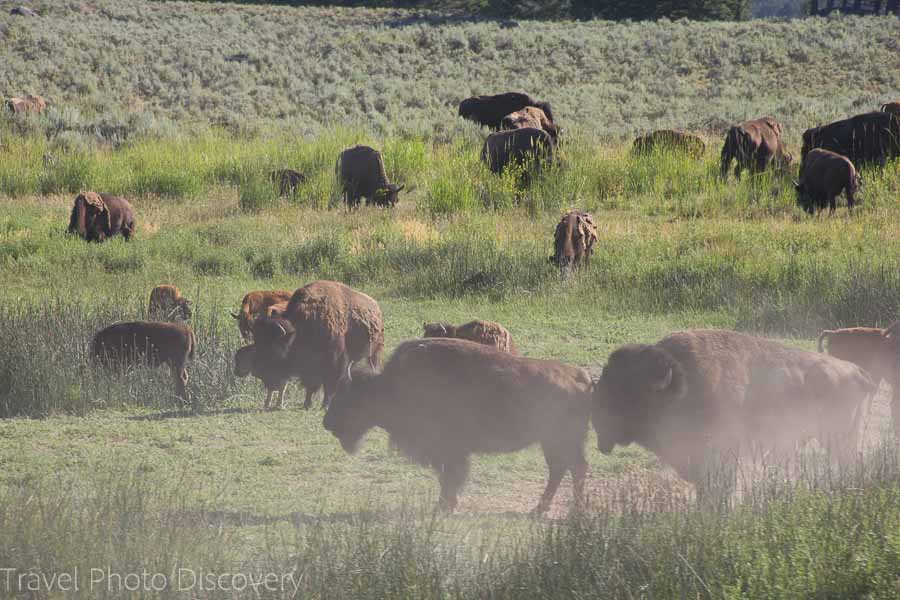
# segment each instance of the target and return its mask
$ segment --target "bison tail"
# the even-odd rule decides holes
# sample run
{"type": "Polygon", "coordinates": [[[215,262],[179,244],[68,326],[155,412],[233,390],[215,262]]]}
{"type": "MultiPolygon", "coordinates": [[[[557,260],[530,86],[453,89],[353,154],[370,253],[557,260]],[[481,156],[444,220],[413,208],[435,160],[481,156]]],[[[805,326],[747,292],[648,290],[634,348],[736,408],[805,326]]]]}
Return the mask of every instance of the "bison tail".
{"type": "Polygon", "coordinates": [[[190,331],[190,340],[189,338],[190,348],[188,354],[188,358],[192,360],[194,359],[195,350],[196,346],[196,337],[192,328],[190,331]]]}

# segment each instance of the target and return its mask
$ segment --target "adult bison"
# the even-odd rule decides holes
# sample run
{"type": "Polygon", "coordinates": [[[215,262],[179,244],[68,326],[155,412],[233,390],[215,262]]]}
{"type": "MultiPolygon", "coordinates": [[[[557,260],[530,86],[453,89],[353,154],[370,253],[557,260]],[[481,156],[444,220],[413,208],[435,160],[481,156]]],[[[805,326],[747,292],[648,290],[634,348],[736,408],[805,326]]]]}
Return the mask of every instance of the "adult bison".
{"type": "Polygon", "coordinates": [[[480,158],[488,167],[492,173],[501,174],[510,165],[521,165],[529,163],[536,169],[540,169],[543,163],[551,163],[554,155],[554,146],[553,141],[548,133],[540,129],[532,128],[525,128],[507,131],[503,131],[492,134],[485,140],[480,158]]]}
{"type": "Polygon", "coordinates": [[[105,328],[96,333],[92,342],[92,356],[102,365],[122,368],[134,365],[144,365],[153,368],[166,364],[171,368],[174,377],[176,397],[187,399],[186,385],[188,381],[186,362],[194,356],[196,345],[194,333],[191,328],[181,324],[144,321],[118,323],[105,328]]]}
{"type": "Polygon", "coordinates": [[[423,323],[423,337],[428,338],[437,337],[463,339],[493,347],[497,349],[515,355],[519,354],[508,330],[498,323],[477,319],[458,326],[443,322],[423,323]]]}
{"type": "Polygon", "coordinates": [[[836,198],[843,190],[847,199],[848,209],[851,210],[856,202],[855,194],[859,191],[860,178],[851,161],[842,155],[826,150],[817,148],[812,150],[805,156],[801,165],[799,181],[794,182],[799,204],[810,214],[828,205],[832,214],[836,209],[836,198]]]}
{"type": "Polygon", "coordinates": [[[739,179],[743,169],[749,169],[752,174],[761,173],[770,167],[785,168],[791,164],[792,157],[785,152],[782,142],[783,129],[781,124],[771,116],[746,121],[731,127],[728,132],[721,153],[721,177],[726,180],[732,159],[736,162],[734,176],[739,179]]]}
{"type": "Polygon", "coordinates": [[[128,241],[134,233],[135,229],[134,213],[130,204],[126,199],[108,194],[89,192],[82,192],[75,199],[67,232],[78,235],[88,241],[101,242],[120,233],[128,241]]]}
{"type": "Polygon", "coordinates": [[[253,323],[258,316],[267,314],[268,308],[276,304],[289,301],[294,292],[284,290],[265,291],[261,290],[247,293],[242,300],[241,306],[238,313],[229,313],[237,321],[241,337],[245,340],[253,339],[253,323]]]}
{"type": "Polygon", "coordinates": [[[166,321],[179,318],[182,320],[190,320],[192,316],[191,301],[183,297],[180,291],[176,286],[170,285],[158,285],[151,292],[148,310],[148,317],[154,321],[166,321]]]}
{"type": "MultiPolygon", "coordinates": [[[[329,281],[316,281],[294,292],[281,319],[287,319],[293,329],[273,325],[268,329],[264,340],[255,340],[261,329],[254,326],[255,345],[268,355],[275,357],[289,365],[291,375],[305,381],[320,381],[324,389],[323,405],[327,406],[335,394],[339,380],[349,373],[354,362],[365,359],[375,368],[384,345],[384,324],[381,309],[374,299],[341,283],[329,281]]],[[[268,319],[276,323],[282,323],[280,319],[268,319]]]]}
{"type": "Polygon", "coordinates": [[[654,345],[636,344],[623,346],[611,354],[595,387],[592,418],[600,452],[609,453],[615,445],[639,444],[658,455],[688,481],[698,484],[704,480],[714,462],[747,444],[758,444],[786,453],[797,443],[814,436],[825,445],[834,444],[846,455],[856,450],[859,418],[867,397],[876,389],[870,377],[856,365],[828,356],[787,347],[777,342],[729,331],[713,330],[694,330],[674,333],[654,345]]]}
{"type": "Polygon", "coordinates": [[[581,500],[587,468],[584,451],[590,408],[591,380],[583,370],[554,361],[526,359],[466,340],[431,338],[404,342],[396,349],[381,374],[355,371],[353,381],[343,384],[323,419],[325,428],[334,434],[348,453],[354,452],[367,431],[376,426],[388,431],[393,444],[415,462],[435,469],[441,485],[440,505],[451,511],[457,506],[457,494],[467,478],[472,453],[511,453],[540,442],[549,470],[549,480],[535,512],[546,512],[567,470],[572,473],[576,502],[581,500]]]}
{"type": "Polygon", "coordinates": [[[339,157],[337,169],[343,192],[343,200],[350,209],[359,206],[361,198],[366,198],[367,205],[372,204],[382,207],[393,207],[398,202],[398,195],[404,186],[391,183],[387,177],[382,156],[380,152],[370,147],[362,145],[357,145],[342,152],[339,157]]]}
{"type": "Polygon", "coordinates": [[[28,95],[23,97],[12,97],[7,100],[7,108],[14,114],[40,114],[50,105],[45,98],[35,95],[28,95]]]}
{"type": "Polygon", "coordinates": [[[273,184],[278,188],[280,196],[288,196],[294,193],[299,186],[307,180],[304,174],[292,169],[279,169],[270,172],[269,177],[273,184]]]}
{"type": "Polygon", "coordinates": [[[466,98],[459,104],[459,115],[464,118],[488,127],[494,130],[500,130],[503,118],[510,114],[528,107],[534,107],[542,110],[546,117],[553,123],[554,119],[550,103],[536,100],[527,94],[516,92],[509,92],[495,95],[483,95],[466,98]]]}
{"type": "Polygon", "coordinates": [[[704,141],[697,135],[677,130],[665,129],[649,132],[635,139],[632,148],[634,154],[648,154],[657,149],[675,152],[683,152],[697,158],[702,157],[706,149],[704,141]]]}
{"type": "Polygon", "coordinates": [[[511,130],[529,128],[541,129],[549,134],[554,144],[558,144],[561,130],[554,122],[547,117],[543,110],[539,108],[529,106],[509,114],[502,119],[500,129],[505,130],[511,130]]]}
{"type": "Polygon", "coordinates": [[[555,230],[554,237],[554,254],[550,257],[550,261],[562,270],[588,265],[594,246],[598,240],[597,230],[592,217],[589,213],[579,210],[571,210],[562,217],[555,230]]]}
{"type": "Polygon", "coordinates": [[[801,154],[804,159],[811,150],[818,148],[828,150],[844,156],[851,160],[857,169],[868,163],[884,165],[888,159],[900,156],[900,117],[887,112],[871,112],[858,115],[822,126],[807,129],[803,134],[803,142],[801,154]]]}

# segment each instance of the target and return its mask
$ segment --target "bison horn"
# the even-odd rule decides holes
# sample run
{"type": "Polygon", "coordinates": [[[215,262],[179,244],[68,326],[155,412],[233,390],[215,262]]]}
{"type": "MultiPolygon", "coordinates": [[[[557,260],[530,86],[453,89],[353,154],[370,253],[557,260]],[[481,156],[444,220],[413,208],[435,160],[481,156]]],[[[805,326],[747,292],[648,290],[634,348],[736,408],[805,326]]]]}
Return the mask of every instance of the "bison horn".
{"type": "Polygon", "coordinates": [[[347,365],[346,377],[347,381],[352,382],[352,373],[351,375],[352,362],[347,365]]]}
{"type": "Polygon", "coordinates": [[[669,387],[672,381],[673,375],[673,371],[672,367],[669,367],[666,374],[662,380],[658,382],[650,384],[650,386],[653,390],[658,391],[662,391],[669,387]]]}
{"type": "Polygon", "coordinates": [[[277,327],[281,332],[282,336],[286,336],[288,335],[286,330],[282,324],[280,323],[276,323],[277,327]]]}

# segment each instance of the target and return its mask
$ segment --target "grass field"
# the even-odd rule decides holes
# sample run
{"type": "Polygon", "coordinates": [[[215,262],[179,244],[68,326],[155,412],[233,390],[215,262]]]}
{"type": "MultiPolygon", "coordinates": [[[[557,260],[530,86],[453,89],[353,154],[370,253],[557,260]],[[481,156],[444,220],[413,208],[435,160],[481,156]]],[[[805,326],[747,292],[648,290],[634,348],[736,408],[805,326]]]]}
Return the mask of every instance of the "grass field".
{"type": "Polygon", "coordinates": [[[42,118],[0,120],[0,598],[420,598],[896,598],[900,593],[900,449],[887,432],[887,394],[880,395],[866,424],[866,452],[854,464],[833,466],[812,448],[793,466],[724,464],[711,480],[712,505],[697,507],[691,488],[648,453],[633,446],[602,457],[589,436],[589,508],[571,516],[568,479],[545,519],[527,518],[545,483],[546,469],[540,450],[477,458],[456,515],[435,513],[436,478],[391,450],[382,431],[372,432],[359,454],[349,457],[321,426],[322,411],[301,411],[302,390],[291,386],[287,411],[262,413],[263,386],[231,375],[231,360],[241,341],[230,312],[249,289],[293,289],[321,277],[343,281],[377,298],[385,313],[387,350],[420,333],[423,320],[487,318],[507,325],[525,356],[562,359],[596,374],[612,350],[625,342],[652,342],[677,329],[719,326],[767,335],[810,350],[821,327],[888,324],[900,315],[900,162],[863,172],[862,206],[810,217],[797,208],[789,179],[768,175],[725,182],[716,179],[722,124],[771,111],[787,124],[789,148],[797,155],[802,127],[874,107],[900,94],[897,19],[816,19],[792,22],[611,24],[525,22],[516,30],[389,11],[254,8],[123,2],[46,2],[41,20],[0,19],[1,92],[49,94],[57,106],[42,118]],[[199,346],[189,384],[203,411],[191,416],[174,401],[169,372],[134,369],[119,380],[86,360],[86,344],[96,329],[118,319],[143,318],[151,288],[174,283],[193,301],[199,346]],[[511,87],[551,100],[567,132],[559,164],[524,190],[487,172],[477,159],[485,132],[455,117],[455,102],[464,95],[511,87]],[[395,211],[342,211],[333,168],[338,151],[357,142],[383,148],[389,176],[408,187],[395,211]],[[64,235],[74,194],[86,188],[125,194],[137,209],[135,240],[90,244],[64,235]],[[577,205],[593,212],[601,238],[591,266],[567,281],[548,263],[554,226],[563,210],[577,205]],[[662,152],[641,159],[630,154],[630,134],[656,125],[694,127],[709,143],[700,161],[662,152]],[[289,165],[310,177],[292,198],[278,199],[265,174],[289,165]],[[29,577],[77,571],[78,588],[29,577]],[[738,497],[725,491],[732,475],[741,483],[738,497]],[[515,65],[541,58],[541,68],[524,70],[515,65]],[[269,588],[245,579],[274,575],[269,588]]]}

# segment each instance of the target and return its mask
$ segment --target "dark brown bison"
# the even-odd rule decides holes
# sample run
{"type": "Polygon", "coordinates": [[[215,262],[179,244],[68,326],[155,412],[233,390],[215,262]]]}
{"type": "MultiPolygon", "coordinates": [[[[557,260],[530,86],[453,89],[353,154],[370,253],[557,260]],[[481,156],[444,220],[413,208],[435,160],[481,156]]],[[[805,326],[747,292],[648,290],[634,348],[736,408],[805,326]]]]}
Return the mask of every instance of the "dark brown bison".
{"type": "Polygon", "coordinates": [[[380,152],[368,146],[357,145],[342,152],[339,158],[337,167],[339,179],[343,190],[343,199],[349,208],[359,207],[361,197],[366,197],[367,205],[374,204],[381,207],[393,207],[398,202],[398,194],[404,186],[390,183],[387,177],[382,156],[380,152]]]}
{"type": "Polygon", "coordinates": [[[730,128],[726,136],[721,155],[721,177],[726,180],[732,158],[736,163],[734,173],[736,178],[740,179],[741,171],[746,168],[753,174],[760,173],[772,166],[786,170],[793,158],[785,152],[782,142],[783,129],[780,123],[771,116],[761,118],[743,122],[730,128]]]}
{"type": "Polygon", "coordinates": [[[500,129],[504,117],[510,114],[530,106],[541,109],[548,119],[553,123],[554,119],[550,104],[546,102],[537,101],[525,93],[510,92],[494,95],[484,95],[471,97],[462,101],[459,106],[459,116],[496,130],[500,129]]]}
{"type": "Polygon", "coordinates": [[[158,285],[151,292],[149,303],[148,314],[149,319],[155,321],[167,321],[179,318],[183,320],[189,320],[192,316],[191,301],[183,297],[180,291],[176,286],[168,285],[158,285]]]}
{"type": "Polygon", "coordinates": [[[285,399],[284,394],[288,381],[293,377],[298,377],[306,392],[304,408],[309,409],[312,404],[312,397],[323,385],[321,377],[310,369],[296,371],[289,357],[289,349],[296,339],[296,331],[289,320],[277,317],[260,317],[254,323],[254,343],[240,348],[235,355],[235,375],[242,378],[251,375],[262,381],[268,391],[264,406],[266,410],[273,408],[284,408],[285,399]],[[273,396],[278,393],[278,404],[272,404],[273,396]]]}
{"type": "Polygon", "coordinates": [[[299,186],[306,181],[306,176],[300,172],[290,169],[281,169],[270,172],[270,181],[278,188],[280,196],[288,196],[294,193],[299,186]]]}
{"type": "Polygon", "coordinates": [[[827,350],[830,355],[855,364],[866,370],[876,383],[887,382],[892,388],[892,418],[895,431],[900,439],[900,320],[887,328],[859,327],[822,331],[818,338],[818,351],[823,352],[827,346],[827,350]]]}
{"type": "Polygon", "coordinates": [[[558,144],[561,129],[547,117],[543,110],[539,108],[528,106],[518,111],[508,114],[501,120],[501,130],[511,130],[529,128],[541,129],[547,132],[555,144],[558,144]]]}
{"type": "Polygon", "coordinates": [[[594,409],[592,415],[600,452],[609,453],[615,445],[640,444],[674,467],[683,478],[696,484],[704,480],[715,461],[739,451],[748,444],[760,444],[785,454],[798,443],[814,436],[826,446],[833,444],[845,455],[855,452],[859,433],[858,422],[867,398],[876,388],[868,374],[854,364],[824,355],[787,347],[777,342],[729,331],[695,330],[674,333],[654,345],[630,344],[613,351],[594,389],[594,409]]]}
{"type": "Polygon", "coordinates": [[[271,305],[289,301],[293,292],[285,290],[278,290],[274,291],[255,291],[247,293],[242,300],[241,307],[238,313],[231,313],[231,316],[238,321],[238,325],[241,336],[244,340],[250,340],[253,336],[253,322],[258,316],[267,314],[267,310],[271,305]]]}
{"type": "Polygon", "coordinates": [[[881,112],[884,112],[892,114],[900,118],[900,100],[892,102],[890,102],[883,105],[880,107],[881,112]]]}
{"type": "Polygon", "coordinates": [[[350,454],[355,451],[366,432],[376,426],[388,431],[393,444],[415,462],[432,468],[439,474],[441,507],[452,510],[457,506],[457,494],[467,478],[472,453],[503,453],[516,451],[540,442],[549,470],[549,480],[535,512],[546,512],[566,471],[572,472],[576,502],[581,500],[587,465],[583,452],[590,410],[591,379],[583,370],[554,361],[522,358],[465,340],[434,338],[404,342],[396,349],[381,374],[355,372],[352,382],[345,382],[325,415],[324,425],[350,454]]]}
{"type": "Polygon", "coordinates": [[[499,350],[515,355],[519,354],[512,339],[510,332],[503,326],[494,322],[482,320],[474,320],[458,326],[443,322],[423,323],[423,337],[428,338],[434,337],[463,339],[493,347],[499,350]]]}
{"type": "Polygon", "coordinates": [[[21,16],[37,17],[39,14],[32,9],[24,6],[15,6],[10,11],[10,15],[21,16]]]}
{"type": "Polygon", "coordinates": [[[554,144],[549,134],[541,129],[531,128],[525,128],[508,131],[502,131],[489,135],[484,144],[481,155],[481,159],[493,173],[501,174],[510,165],[522,165],[530,162],[535,169],[540,169],[543,163],[551,163],[554,155],[554,144]]]}
{"type": "Polygon", "coordinates": [[[669,151],[686,153],[697,158],[701,157],[705,153],[706,147],[702,139],[697,135],[677,130],[665,129],[647,133],[635,139],[632,150],[636,154],[649,154],[655,149],[661,149],[669,151]]]}
{"type": "Polygon", "coordinates": [[[871,163],[884,165],[888,159],[900,156],[900,118],[888,112],[870,112],[825,125],[808,129],[804,132],[801,154],[804,159],[811,150],[818,148],[831,151],[844,156],[851,160],[858,170],[862,165],[871,163]]]}
{"type": "Polygon", "coordinates": [[[851,210],[856,202],[855,194],[859,191],[860,178],[851,161],[842,155],[830,151],[816,148],[812,150],[804,157],[801,165],[799,181],[794,183],[800,206],[810,214],[829,206],[832,214],[836,209],[836,198],[843,190],[847,199],[848,209],[851,210]]]}
{"type": "Polygon", "coordinates": [[[106,366],[122,368],[133,365],[144,365],[153,368],[166,364],[171,368],[175,382],[175,393],[179,398],[187,399],[186,385],[188,381],[186,366],[187,360],[193,358],[196,345],[194,333],[191,328],[181,324],[144,321],[118,323],[105,328],[95,334],[92,345],[92,355],[97,361],[106,366]]]}
{"type": "Polygon", "coordinates": [[[554,254],[550,257],[550,261],[562,269],[578,268],[582,265],[588,265],[594,246],[598,240],[597,230],[592,217],[589,213],[579,210],[571,210],[562,217],[555,230],[554,237],[554,254]]]}
{"type": "MultiPolygon", "coordinates": [[[[384,325],[381,309],[374,299],[341,283],[328,281],[317,281],[295,291],[282,318],[290,322],[294,332],[274,326],[268,328],[265,340],[255,340],[257,348],[264,347],[267,355],[277,356],[289,364],[292,374],[303,382],[320,381],[324,387],[323,405],[327,406],[335,394],[339,380],[347,375],[355,362],[366,359],[374,369],[384,345],[384,325]]],[[[254,327],[254,337],[260,332],[260,327],[254,327]]],[[[278,318],[267,321],[281,322],[278,318]]],[[[304,385],[309,391],[310,385],[304,385]]]]}
{"type": "Polygon", "coordinates": [[[133,210],[127,199],[107,194],[99,194],[92,192],[83,192],[76,197],[71,214],[68,232],[77,234],[88,241],[102,242],[110,237],[120,234],[128,241],[135,232],[135,223],[133,210]]]}
{"type": "Polygon", "coordinates": [[[8,109],[15,114],[41,114],[49,105],[46,99],[36,95],[29,95],[22,97],[12,97],[7,100],[6,104],[8,109]]]}

